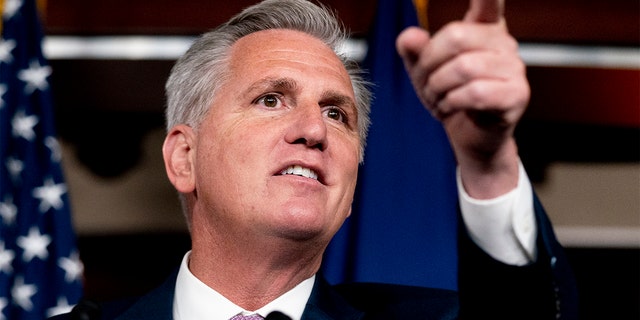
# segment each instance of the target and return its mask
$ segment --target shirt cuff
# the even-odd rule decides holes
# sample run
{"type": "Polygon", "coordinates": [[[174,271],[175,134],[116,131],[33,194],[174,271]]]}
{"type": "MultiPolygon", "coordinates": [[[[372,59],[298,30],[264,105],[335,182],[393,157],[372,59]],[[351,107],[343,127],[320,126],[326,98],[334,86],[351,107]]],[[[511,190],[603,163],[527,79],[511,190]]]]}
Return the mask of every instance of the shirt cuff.
{"type": "Polygon", "coordinates": [[[537,231],[533,203],[533,189],[522,163],[519,161],[519,174],[517,187],[507,193],[492,199],[475,199],[468,195],[463,186],[459,169],[457,171],[457,185],[459,193],[459,199],[463,220],[471,239],[482,249],[493,258],[506,264],[522,266],[535,261],[537,257],[536,239],[537,231]]]}

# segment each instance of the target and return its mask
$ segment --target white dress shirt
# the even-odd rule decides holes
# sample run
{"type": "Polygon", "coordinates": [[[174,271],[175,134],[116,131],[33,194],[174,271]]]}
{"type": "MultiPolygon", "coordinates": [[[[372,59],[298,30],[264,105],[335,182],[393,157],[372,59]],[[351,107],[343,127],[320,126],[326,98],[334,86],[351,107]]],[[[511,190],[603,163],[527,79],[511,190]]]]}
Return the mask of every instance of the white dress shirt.
{"type": "MultiPolygon", "coordinates": [[[[472,199],[465,191],[458,172],[457,182],[459,193],[459,198],[463,219],[472,240],[495,259],[508,264],[523,265],[535,261],[537,252],[535,244],[537,231],[533,207],[533,193],[531,184],[521,163],[520,163],[518,184],[515,189],[497,198],[485,200],[472,199]]],[[[300,320],[315,281],[315,276],[304,281],[294,288],[258,310],[244,310],[196,278],[188,268],[189,251],[184,257],[177,277],[173,307],[173,319],[178,320],[227,320],[238,313],[251,314],[256,313],[264,317],[273,311],[280,311],[295,320],[300,320]]]]}
{"type": "Polygon", "coordinates": [[[519,177],[517,187],[511,191],[496,198],[484,200],[473,199],[467,194],[462,185],[458,169],[457,182],[461,210],[464,223],[472,240],[481,248],[495,259],[507,264],[522,266],[535,261],[537,256],[536,240],[537,230],[533,205],[533,189],[522,163],[519,161],[519,177]]]}
{"type": "Polygon", "coordinates": [[[188,267],[188,263],[190,252],[188,252],[183,259],[178,273],[173,304],[173,316],[174,320],[227,320],[240,313],[248,314],[252,314],[256,313],[264,317],[273,311],[280,311],[295,320],[301,319],[303,311],[310,296],[315,279],[315,275],[305,280],[298,285],[275,300],[257,310],[245,310],[232,302],[215,290],[209,287],[194,276],[190,271],[188,267]]]}

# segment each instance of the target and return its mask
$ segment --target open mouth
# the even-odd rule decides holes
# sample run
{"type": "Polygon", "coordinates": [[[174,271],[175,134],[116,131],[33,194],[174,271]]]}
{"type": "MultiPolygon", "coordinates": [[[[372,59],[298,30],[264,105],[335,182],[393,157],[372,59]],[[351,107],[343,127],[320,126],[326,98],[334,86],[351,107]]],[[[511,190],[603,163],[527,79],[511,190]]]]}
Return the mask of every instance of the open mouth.
{"type": "Polygon", "coordinates": [[[301,165],[291,165],[285,169],[280,172],[280,175],[294,175],[303,177],[315,180],[318,180],[318,175],[314,170],[300,166],[301,165]]]}

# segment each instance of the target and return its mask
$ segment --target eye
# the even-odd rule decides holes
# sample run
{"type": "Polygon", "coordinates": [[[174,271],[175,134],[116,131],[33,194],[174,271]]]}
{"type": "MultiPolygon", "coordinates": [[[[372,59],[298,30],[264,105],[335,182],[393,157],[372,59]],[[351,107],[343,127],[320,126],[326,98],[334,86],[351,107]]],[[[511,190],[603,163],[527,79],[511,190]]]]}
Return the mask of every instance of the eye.
{"type": "Polygon", "coordinates": [[[278,107],[280,103],[280,99],[277,95],[273,94],[268,94],[258,99],[257,102],[258,103],[268,108],[274,108],[278,107]]]}
{"type": "Polygon", "coordinates": [[[346,114],[341,110],[338,108],[334,107],[332,108],[326,109],[324,113],[329,118],[340,122],[347,123],[348,120],[346,114]]]}

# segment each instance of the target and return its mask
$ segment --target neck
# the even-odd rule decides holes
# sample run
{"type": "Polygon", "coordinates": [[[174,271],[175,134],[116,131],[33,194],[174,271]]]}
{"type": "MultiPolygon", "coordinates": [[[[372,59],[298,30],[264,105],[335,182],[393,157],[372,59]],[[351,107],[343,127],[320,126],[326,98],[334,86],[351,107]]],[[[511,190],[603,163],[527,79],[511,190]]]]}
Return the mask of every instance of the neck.
{"type": "Polygon", "coordinates": [[[256,310],[279,297],[316,273],[320,266],[323,252],[326,245],[321,245],[287,239],[258,237],[254,238],[248,234],[238,238],[231,236],[227,233],[219,234],[209,231],[205,233],[192,232],[192,252],[190,256],[189,269],[196,277],[237,305],[247,310],[256,310]]]}

